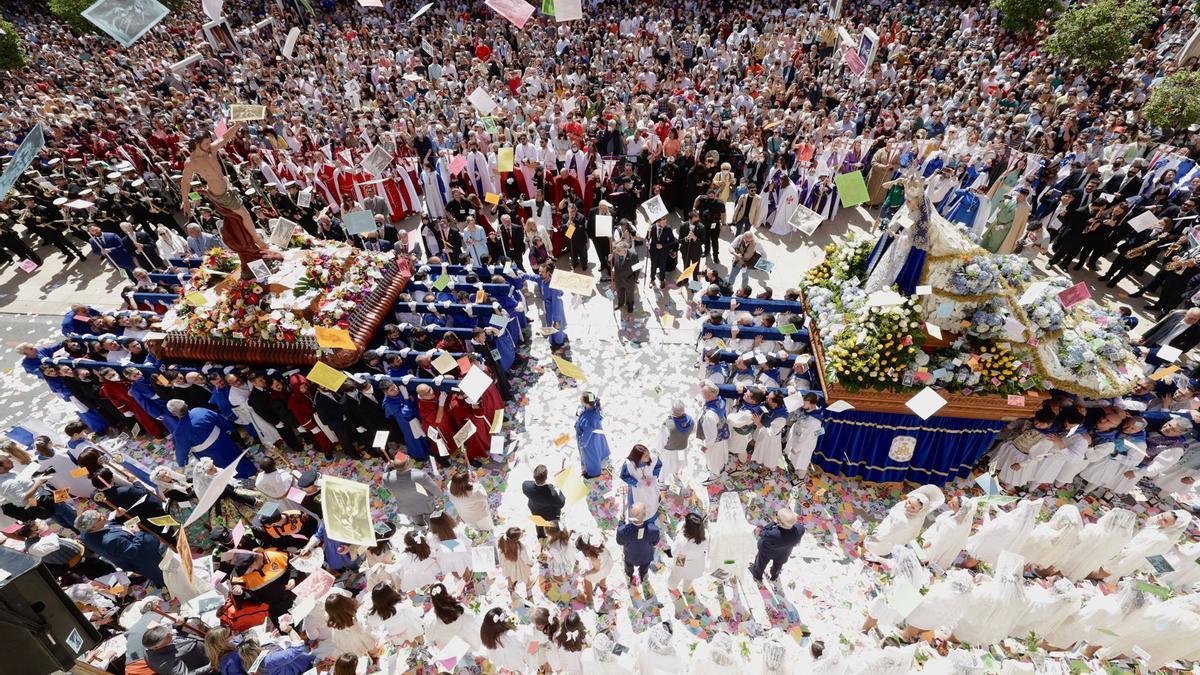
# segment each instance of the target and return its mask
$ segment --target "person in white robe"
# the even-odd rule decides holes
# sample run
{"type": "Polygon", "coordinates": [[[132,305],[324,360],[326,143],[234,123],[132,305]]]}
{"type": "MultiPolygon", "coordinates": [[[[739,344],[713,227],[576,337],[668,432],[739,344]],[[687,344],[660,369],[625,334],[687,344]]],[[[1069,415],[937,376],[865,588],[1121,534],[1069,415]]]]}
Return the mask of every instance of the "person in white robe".
{"type": "Polygon", "coordinates": [[[956,495],[950,498],[947,503],[948,509],[938,515],[934,522],[922,535],[924,557],[930,565],[944,570],[950,568],[966,545],[972,529],[978,509],[978,500],[974,498],[963,499],[956,495]]]}
{"type": "Polygon", "coordinates": [[[1146,473],[1163,494],[1184,494],[1194,490],[1196,485],[1200,482],[1200,465],[1194,465],[1193,459],[1197,450],[1193,448],[1185,452],[1181,458],[1171,465],[1165,466],[1166,462],[1159,463],[1159,456],[1152,462],[1146,473]]]}
{"type": "Polygon", "coordinates": [[[1080,535],[1078,545],[1066,555],[1057,566],[1058,571],[1065,577],[1077,582],[1085,579],[1121,550],[1132,537],[1135,519],[1134,513],[1125,509],[1113,508],[1106,512],[1097,522],[1085,525],[1080,535]]]}
{"type": "Polygon", "coordinates": [[[894,547],[887,565],[888,573],[891,578],[890,584],[881,586],[878,593],[867,609],[867,613],[861,632],[868,633],[880,623],[886,626],[898,627],[904,623],[906,617],[896,610],[888,600],[890,591],[895,587],[907,585],[917,590],[928,587],[931,581],[931,574],[920,561],[912,547],[907,544],[894,547]]]}
{"type": "Polygon", "coordinates": [[[988,504],[984,523],[975,534],[969,537],[966,548],[969,558],[966,566],[972,567],[976,561],[981,561],[995,567],[1002,553],[1006,551],[1016,553],[1022,551],[1026,540],[1036,525],[1036,519],[1042,507],[1042,500],[1022,500],[1011,510],[1002,512],[988,520],[986,516],[999,507],[996,503],[988,504]]]}
{"type": "Polygon", "coordinates": [[[908,615],[902,637],[906,640],[915,639],[919,633],[942,629],[951,634],[963,614],[969,609],[965,601],[975,586],[974,576],[968,571],[961,569],[953,569],[942,580],[935,582],[919,604],[908,615]]]}
{"type": "Polygon", "coordinates": [[[1037,524],[1032,530],[1021,551],[1026,560],[1034,570],[1051,571],[1073,551],[1077,544],[1084,525],[1078,507],[1072,504],[1065,504],[1057,509],[1049,521],[1037,524]]]}
{"type": "Polygon", "coordinates": [[[808,472],[815,447],[820,437],[822,428],[822,419],[813,413],[819,408],[819,399],[816,394],[806,395],[800,411],[800,415],[793,423],[788,432],[786,447],[786,453],[793,470],[798,478],[804,477],[808,472]]]}
{"type": "Polygon", "coordinates": [[[1009,636],[1019,620],[1027,612],[1028,600],[1023,574],[1025,562],[1023,557],[1011,551],[1003,551],[996,561],[994,574],[972,590],[965,602],[968,608],[955,627],[954,638],[958,641],[977,646],[990,646],[1009,636]]]}
{"type": "Polygon", "coordinates": [[[1109,561],[1103,565],[1103,572],[1107,572],[1106,581],[1113,582],[1140,571],[1153,571],[1146,558],[1151,556],[1164,555],[1172,549],[1191,523],[1192,518],[1190,512],[1180,509],[1157,514],[1148,519],[1140,531],[1109,561]]]}
{"type": "Polygon", "coordinates": [[[738,492],[725,492],[720,495],[717,519],[709,530],[711,543],[709,549],[709,558],[713,563],[713,572],[720,570],[734,578],[740,577],[742,572],[747,569],[757,550],[757,539],[754,528],[746,517],[738,492]]]}
{"type": "Polygon", "coordinates": [[[878,557],[889,555],[895,547],[909,543],[918,535],[928,514],[942,505],[945,499],[941,490],[934,486],[925,485],[909,493],[904,500],[892,506],[887,514],[863,544],[866,551],[878,557]]]}
{"type": "Polygon", "coordinates": [[[1174,589],[1188,589],[1200,582],[1200,541],[1184,544],[1180,544],[1168,551],[1164,556],[1168,563],[1173,567],[1173,571],[1159,576],[1159,580],[1174,589]]]}
{"type": "Polygon", "coordinates": [[[1145,441],[1127,437],[1126,433],[1139,433],[1145,428],[1144,418],[1128,418],[1121,424],[1121,431],[1113,441],[1097,445],[1095,451],[1103,448],[1108,450],[1108,455],[1084,469],[1079,475],[1088,483],[1087,493],[1095,493],[1105,489],[1117,494],[1126,494],[1135,486],[1141,475],[1137,467],[1146,456],[1145,441]]]}
{"type": "Polygon", "coordinates": [[[769,410],[774,414],[755,415],[754,419],[756,428],[753,434],[754,448],[752,460],[757,463],[771,470],[776,470],[784,468],[783,455],[783,443],[782,436],[787,420],[786,410],[782,394],[773,391],[768,393],[766,402],[764,406],[764,413],[769,410]]]}
{"type": "Polygon", "coordinates": [[[489,157],[472,144],[472,150],[468,152],[466,170],[472,186],[475,188],[477,195],[481,197],[488,193],[499,194],[493,175],[493,164],[489,161],[489,157]]]}
{"type": "Polygon", "coordinates": [[[540,164],[540,155],[536,145],[527,142],[525,134],[521,134],[518,138],[518,143],[514,151],[514,166],[519,182],[519,189],[524,196],[530,197],[536,192],[534,178],[541,169],[540,164]]]}
{"type": "Polygon", "coordinates": [[[725,631],[717,631],[708,642],[700,642],[693,652],[688,672],[700,675],[734,675],[743,671],[745,664],[743,659],[736,651],[736,646],[733,636],[725,631]]]}
{"type": "Polygon", "coordinates": [[[687,658],[680,652],[675,639],[668,624],[660,623],[647,630],[637,658],[636,672],[640,675],[655,675],[660,672],[673,673],[686,673],[687,658]]]}
{"type": "Polygon", "coordinates": [[[503,609],[496,607],[487,612],[483,619],[481,631],[488,631],[491,624],[506,623],[511,627],[499,635],[496,644],[490,647],[484,642],[482,654],[501,672],[507,670],[516,673],[527,673],[536,671],[541,664],[531,653],[531,645],[539,640],[541,634],[531,624],[518,624],[515,619],[503,609]]]}
{"type": "Polygon", "coordinates": [[[1089,646],[1084,652],[1089,658],[1101,648],[1115,643],[1126,622],[1133,616],[1143,611],[1152,601],[1148,593],[1138,588],[1138,580],[1126,579],[1121,582],[1117,593],[1097,596],[1085,603],[1077,615],[1077,641],[1086,642],[1089,646]]]}
{"type": "Polygon", "coordinates": [[[690,594],[695,580],[704,574],[707,564],[711,542],[705,528],[703,515],[690,511],[685,517],[679,532],[671,543],[672,564],[667,582],[668,588],[690,594]]]}
{"type": "Polygon", "coordinates": [[[1058,472],[1053,480],[1055,487],[1062,488],[1072,485],[1077,475],[1096,458],[1089,456],[1091,445],[1091,435],[1081,428],[1065,438],[1066,446],[1063,451],[1056,456],[1056,460],[1046,466],[1058,466],[1058,472]]]}
{"type": "Polygon", "coordinates": [[[996,453],[996,460],[999,481],[1006,486],[1018,487],[1026,485],[1036,476],[1042,460],[1056,453],[1065,445],[1055,430],[1056,415],[1053,411],[1044,408],[1038,411],[1030,427],[999,446],[996,453]]]}
{"type": "Polygon", "coordinates": [[[1010,633],[1010,637],[1017,639],[1025,639],[1031,632],[1040,639],[1056,630],[1079,611],[1083,603],[1084,593],[1068,579],[1058,578],[1049,589],[1035,584],[1028,587],[1027,592],[1028,607],[1025,613],[1016,623],[1010,633]]]}
{"type": "Polygon", "coordinates": [[[1117,631],[1117,637],[1095,654],[1098,658],[1106,660],[1122,657],[1133,659],[1147,672],[1158,672],[1168,664],[1177,660],[1192,660],[1194,654],[1200,652],[1193,637],[1200,634],[1200,615],[1197,611],[1197,595],[1178,597],[1158,604],[1149,604],[1128,617],[1117,631]],[[1138,653],[1149,655],[1144,660],[1138,653]]]}
{"type": "Polygon", "coordinates": [[[781,185],[777,198],[777,207],[771,223],[770,232],[778,236],[784,236],[792,233],[793,229],[789,222],[800,203],[798,188],[784,175],[781,179],[781,185]]]}
{"type": "Polygon", "coordinates": [[[481,617],[467,605],[450,595],[441,583],[431,586],[429,593],[433,606],[432,610],[427,612],[424,623],[424,634],[427,643],[437,650],[445,649],[457,636],[466,642],[474,653],[482,654],[482,646],[480,638],[481,617]]]}
{"type": "Polygon", "coordinates": [[[430,218],[444,218],[447,197],[442,188],[449,189],[449,184],[439,182],[439,173],[431,165],[427,165],[421,173],[420,178],[426,211],[430,218]]]}

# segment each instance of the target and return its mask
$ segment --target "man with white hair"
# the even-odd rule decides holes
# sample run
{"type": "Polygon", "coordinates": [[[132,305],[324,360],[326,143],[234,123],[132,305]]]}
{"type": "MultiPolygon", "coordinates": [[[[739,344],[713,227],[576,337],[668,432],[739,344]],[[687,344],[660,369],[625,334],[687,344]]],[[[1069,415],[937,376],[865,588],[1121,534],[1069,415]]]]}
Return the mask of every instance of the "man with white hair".
{"type": "Polygon", "coordinates": [[[704,402],[699,417],[697,436],[703,443],[703,451],[710,475],[705,484],[710,484],[722,473],[728,459],[730,430],[728,425],[726,403],[720,394],[719,388],[709,380],[701,383],[701,395],[704,402]]]}
{"type": "Polygon", "coordinates": [[[691,435],[695,430],[695,420],[686,413],[684,401],[674,400],[672,404],[672,414],[661,423],[657,443],[661,451],[659,455],[662,462],[662,470],[660,474],[660,480],[669,487],[676,484],[676,476],[687,464],[686,453],[691,435]]]}
{"type": "Polygon", "coordinates": [[[109,522],[104,514],[96,510],[87,510],[79,513],[74,522],[75,529],[80,533],[80,541],[87,548],[120,569],[146,577],[151,583],[159,587],[165,587],[160,565],[163,558],[165,547],[154,535],[142,530],[132,532],[116,522],[109,522]]]}
{"type": "MultiPolygon", "coordinates": [[[[179,420],[172,434],[177,465],[181,468],[186,465],[190,454],[211,458],[216,466],[224,468],[238,460],[241,451],[233,441],[234,431],[233,425],[217,412],[204,408],[189,409],[185,402],[179,399],[173,399],[167,402],[168,412],[179,420]]],[[[247,478],[255,474],[254,464],[243,457],[238,465],[237,477],[247,478]]]]}
{"type": "Polygon", "coordinates": [[[763,528],[759,535],[756,558],[750,568],[751,573],[756,582],[761,584],[765,573],[774,582],[778,582],[782,567],[790,557],[793,549],[798,545],[805,531],[803,525],[797,525],[797,515],[789,508],[784,507],[776,511],[776,523],[763,528]]]}

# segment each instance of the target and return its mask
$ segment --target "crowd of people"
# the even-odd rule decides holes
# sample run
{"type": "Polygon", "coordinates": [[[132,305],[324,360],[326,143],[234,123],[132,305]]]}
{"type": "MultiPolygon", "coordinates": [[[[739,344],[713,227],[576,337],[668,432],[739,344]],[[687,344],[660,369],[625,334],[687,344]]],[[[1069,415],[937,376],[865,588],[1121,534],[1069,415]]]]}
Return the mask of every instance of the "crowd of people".
{"type": "MultiPolygon", "coordinates": [[[[807,218],[831,224],[841,208],[835,177],[860,170],[877,229],[898,228],[902,171],[924,177],[928,201],[992,252],[1026,254],[1070,274],[1088,266],[1111,288],[1130,278],[1163,317],[1139,339],[1149,375],[1165,346],[1187,353],[1200,342],[1200,236],[1195,236],[1200,134],[1154,129],[1139,112],[1153,84],[1195,61],[1178,58],[1197,21],[1193,4],[1164,1],[1126,64],[1097,74],[1038,47],[1051,23],[1025,37],[1002,29],[996,9],[945,2],[841,5],[587,2],[583,20],[560,22],[536,14],[523,28],[480,3],[437,4],[412,18],[420,3],[228,1],[222,4],[234,40],[208,44],[201,6],[182,7],[126,50],[99,34],[77,34],[34,2],[0,8],[22,36],[30,67],[0,76],[0,150],[10,156],[36,121],[47,141],[0,208],[0,263],[42,263],[41,244],[72,260],[91,254],[125,279],[119,311],[73,306],[56,341],[18,346],[23,365],[79,418],[0,452],[5,544],[39,558],[107,641],[91,658],[113,672],[206,673],[400,672],[437,666],[529,672],[741,672],[747,658],[732,632],[718,630],[695,642],[674,620],[628,635],[596,616],[653,601],[655,584],[694,600],[697,584],[731,585],[745,572],[773,595],[806,530],[798,517],[824,410],[797,290],[750,289],[767,241],[791,237],[807,218]],[[213,248],[236,247],[220,231],[231,211],[269,235],[284,220],[310,236],[409,259],[415,275],[389,318],[336,392],[283,368],[161,362],[145,346],[195,267],[213,248]],[[641,312],[639,294],[682,286],[702,316],[697,401],[660,404],[657,439],[609,439],[600,397],[582,390],[575,425],[579,480],[615,483],[622,513],[612,529],[573,528],[563,520],[574,499],[544,464],[520,487],[532,519],[502,518],[483,478],[510,465],[504,406],[521,402],[517,376],[532,352],[534,311],[553,353],[565,356],[571,346],[563,291],[551,285],[556,268],[597,276],[627,316],[641,312]],[[322,472],[303,468],[312,452],[377,468],[386,499],[370,546],[337,542],[325,529],[322,472]],[[731,487],[750,464],[796,486],[796,504],[779,508],[755,529],[731,487]],[[697,474],[720,503],[664,518],[663,495],[688,493],[697,474]],[[860,77],[848,68],[841,31],[877,33],[876,51],[860,77]],[[170,440],[152,467],[116,449],[126,438],[170,440]],[[476,367],[492,382],[476,397],[458,385],[476,367]],[[265,105],[264,119],[234,120],[231,104],[265,105]],[[199,527],[182,525],[194,505],[209,503],[199,527]],[[443,303],[488,308],[486,315],[445,311],[443,303]],[[290,52],[282,44],[293,25],[301,32],[290,52]],[[349,226],[365,210],[376,227],[349,226]],[[456,265],[443,286],[436,265],[456,265]]],[[[1030,421],[1012,425],[989,455],[1000,486],[1029,497],[1005,512],[994,494],[945,496],[930,485],[912,492],[865,535],[858,557],[889,578],[867,610],[866,632],[895,628],[908,646],[836,645],[837,634],[792,637],[789,624],[752,636],[762,672],[908,672],[915,654],[957,667],[1004,638],[1040,638],[1014,662],[1042,649],[1159,665],[1198,656],[1178,634],[1200,626],[1193,586],[1200,578],[1187,510],[1167,509],[1136,527],[1128,502],[1163,504],[1194,490],[1194,381],[1183,371],[1144,383],[1123,399],[1091,402],[1056,394],[1030,421]],[[1041,523],[1038,495],[1064,492],[1111,505],[1091,524],[1069,503],[1041,523]],[[1147,578],[1182,594],[1156,602],[1147,578]],[[894,599],[898,585],[918,594],[915,604],[894,599]]]]}

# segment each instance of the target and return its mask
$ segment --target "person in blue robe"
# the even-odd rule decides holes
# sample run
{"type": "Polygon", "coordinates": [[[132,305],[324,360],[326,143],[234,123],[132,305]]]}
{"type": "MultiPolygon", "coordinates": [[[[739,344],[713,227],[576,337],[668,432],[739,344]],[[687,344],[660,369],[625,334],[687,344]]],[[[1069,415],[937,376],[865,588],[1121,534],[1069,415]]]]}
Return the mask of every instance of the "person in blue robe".
{"type": "MultiPolygon", "coordinates": [[[[502,295],[495,297],[496,301],[508,314],[510,320],[508,324],[517,323],[516,327],[519,333],[523,334],[528,325],[528,318],[525,314],[517,309],[522,298],[518,291],[514,291],[506,295],[502,295]]],[[[519,341],[522,339],[519,334],[515,339],[519,341]]]]}
{"type": "MultiPolygon", "coordinates": [[[[216,466],[225,468],[238,459],[242,451],[233,441],[231,436],[234,432],[234,426],[217,412],[204,408],[194,408],[189,410],[184,402],[178,399],[173,399],[166,404],[170,413],[179,420],[172,437],[177,465],[182,468],[186,465],[190,454],[211,458],[216,466]]],[[[244,458],[238,463],[237,478],[247,478],[255,474],[255,467],[249,459],[244,458]]]]}
{"type": "Polygon", "coordinates": [[[382,403],[386,416],[393,420],[400,430],[406,453],[412,460],[424,461],[430,457],[430,445],[424,434],[416,404],[409,399],[407,389],[391,380],[387,380],[382,383],[383,398],[382,403]],[[413,420],[418,421],[414,426],[413,420]]]}
{"type": "Polygon", "coordinates": [[[39,347],[27,343],[18,346],[17,350],[22,354],[21,366],[26,373],[39,378],[43,377],[41,369],[43,363],[48,361],[57,350],[61,348],[61,343],[39,347]]]}
{"type": "Polygon", "coordinates": [[[334,540],[329,537],[323,522],[322,522],[310,543],[302,551],[311,550],[315,544],[321,545],[324,556],[324,566],[335,575],[347,570],[356,569],[361,561],[363,556],[354,557],[350,554],[355,547],[345,543],[334,540]]]}
{"type": "Polygon", "coordinates": [[[69,311],[65,313],[61,326],[63,335],[69,335],[74,334],[83,335],[94,334],[90,322],[90,318],[101,315],[100,311],[85,305],[73,305],[69,311]]]}
{"type": "Polygon", "coordinates": [[[605,432],[602,427],[603,419],[600,400],[592,392],[585,392],[581,397],[581,404],[575,425],[576,436],[581,460],[583,477],[589,479],[599,477],[603,469],[603,463],[611,455],[605,432]]]}
{"type": "Polygon", "coordinates": [[[162,422],[170,429],[175,425],[175,421],[169,413],[165,403],[139,369],[128,367],[123,372],[124,377],[131,382],[129,393],[148,415],[162,422]]]}
{"type": "Polygon", "coordinates": [[[547,264],[542,267],[539,274],[535,275],[530,274],[522,275],[521,280],[531,281],[537,284],[543,300],[542,323],[543,327],[558,329],[548,337],[553,349],[561,348],[565,342],[567,323],[562,297],[564,292],[550,287],[550,282],[553,271],[553,264],[547,264]]]}
{"type": "Polygon", "coordinates": [[[146,531],[130,532],[118,524],[106,522],[105,515],[95,510],[80,512],[75,521],[76,529],[81,532],[80,541],[88,549],[122,570],[144,576],[155,586],[165,587],[160,567],[166,546],[157,538],[146,531]]]}
{"type": "Polygon", "coordinates": [[[973,226],[979,207],[979,198],[972,189],[961,188],[953,191],[943,211],[947,220],[957,223],[969,229],[973,226]]]}

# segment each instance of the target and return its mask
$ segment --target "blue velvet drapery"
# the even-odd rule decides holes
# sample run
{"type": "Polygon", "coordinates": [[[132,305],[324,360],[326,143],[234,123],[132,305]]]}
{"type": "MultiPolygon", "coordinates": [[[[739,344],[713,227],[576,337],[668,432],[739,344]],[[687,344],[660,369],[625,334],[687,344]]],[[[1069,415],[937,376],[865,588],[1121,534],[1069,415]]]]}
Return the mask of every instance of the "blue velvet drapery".
{"type": "Polygon", "coordinates": [[[913,415],[848,410],[840,413],[826,412],[823,432],[812,460],[828,472],[877,482],[908,481],[923,484],[941,485],[966,475],[970,469],[991,446],[997,433],[1005,424],[998,421],[935,417],[925,420],[913,415]],[[901,435],[916,437],[916,448],[908,462],[889,458],[893,439],[901,435]]]}

